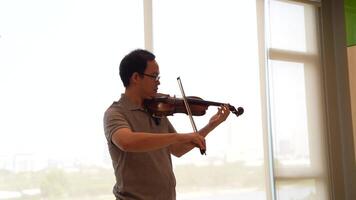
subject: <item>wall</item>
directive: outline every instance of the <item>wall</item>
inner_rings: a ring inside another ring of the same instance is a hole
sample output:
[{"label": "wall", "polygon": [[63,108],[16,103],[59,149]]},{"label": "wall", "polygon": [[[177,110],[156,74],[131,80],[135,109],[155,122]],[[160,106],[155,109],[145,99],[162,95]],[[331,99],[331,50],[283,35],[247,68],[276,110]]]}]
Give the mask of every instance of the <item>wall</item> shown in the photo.
[{"label": "wall", "polygon": [[[355,145],[356,143],[356,1],[354,0],[345,0],[344,2],[345,14],[346,30],[347,38],[347,42],[348,66],[349,72],[350,92],[351,99],[352,115],[354,143]],[[354,149],[356,156],[356,146]]]},{"label": "wall", "polygon": [[344,0],[322,0],[321,13],[321,22],[322,44],[325,88],[326,106],[327,112],[326,117],[328,130],[326,139],[328,144],[329,174],[330,186],[330,199],[337,200],[352,200],[356,199],[356,176],[355,157],[352,120],[351,98],[350,89],[349,72],[347,56],[347,45]]}]

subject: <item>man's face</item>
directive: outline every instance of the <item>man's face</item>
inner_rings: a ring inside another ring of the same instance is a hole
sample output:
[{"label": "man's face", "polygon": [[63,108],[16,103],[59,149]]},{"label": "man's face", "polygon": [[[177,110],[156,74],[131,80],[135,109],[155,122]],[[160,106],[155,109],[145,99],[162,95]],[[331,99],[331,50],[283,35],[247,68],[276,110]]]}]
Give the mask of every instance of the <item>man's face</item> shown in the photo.
[{"label": "man's face", "polygon": [[144,72],[141,83],[142,94],[144,98],[149,99],[150,99],[156,95],[158,88],[159,83],[160,85],[159,78],[156,77],[159,77],[159,69],[158,65],[154,59],[153,61],[149,61],[147,62],[147,66]]}]

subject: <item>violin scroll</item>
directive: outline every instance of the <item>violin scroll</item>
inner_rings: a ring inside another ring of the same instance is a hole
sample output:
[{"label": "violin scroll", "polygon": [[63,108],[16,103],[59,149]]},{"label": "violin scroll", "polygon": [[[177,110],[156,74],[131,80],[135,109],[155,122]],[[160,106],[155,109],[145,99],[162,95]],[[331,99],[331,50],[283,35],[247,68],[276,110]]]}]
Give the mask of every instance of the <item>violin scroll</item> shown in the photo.
[{"label": "violin scroll", "polygon": [[229,107],[230,111],[238,117],[239,116],[243,114],[244,113],[244,109],[242,107],[238,107],[236,111],[236,108],[233,106],[229,105]]}]

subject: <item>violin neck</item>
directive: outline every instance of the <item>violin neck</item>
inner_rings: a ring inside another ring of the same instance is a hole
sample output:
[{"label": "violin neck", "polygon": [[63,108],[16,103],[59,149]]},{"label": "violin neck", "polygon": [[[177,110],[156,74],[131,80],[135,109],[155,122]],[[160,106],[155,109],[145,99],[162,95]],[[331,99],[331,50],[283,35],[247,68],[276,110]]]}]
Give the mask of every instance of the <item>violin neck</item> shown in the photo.
[{"label": "violin neck", "polygon": [[[188,98],[188,103],[194,103],[203,105],[207,105],[210,106],[208,105],[219,106],[224,105],[224,103],[209,101],[202,100],[193,98]],[[229,106],[229,110],[237,116],[237,117],[244,113],[244,109],[242,107],[238,107],[237,111],[236,108],[233,106],[229,104],[226,104]]]},{"label": "violin neck", "polygon": [[210,106],[208,105],[219,106],[224,105],[224,103],[217,102],[211,101],[207,101],[199,99],[191,98],[186,99],[188,100],[188,103],[194,103],[203,105],[207,105]]}]

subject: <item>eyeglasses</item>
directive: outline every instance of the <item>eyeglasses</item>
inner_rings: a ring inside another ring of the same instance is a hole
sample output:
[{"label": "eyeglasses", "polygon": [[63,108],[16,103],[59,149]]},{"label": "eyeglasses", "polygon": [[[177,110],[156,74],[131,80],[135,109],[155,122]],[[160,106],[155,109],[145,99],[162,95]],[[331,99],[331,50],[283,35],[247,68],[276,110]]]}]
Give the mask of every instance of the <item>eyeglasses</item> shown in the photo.
[{"label": "eyeglasses", "polygon": [[154,79],[155,81],[159,81],[160,80],[160,76],[158,75],[152,75],[143,73],[139,73],[141,74],[149,77]]}]

